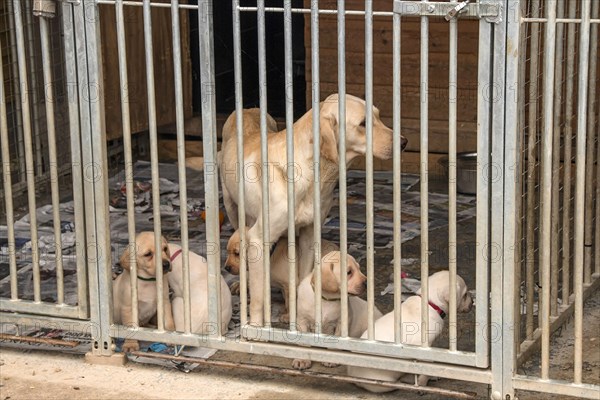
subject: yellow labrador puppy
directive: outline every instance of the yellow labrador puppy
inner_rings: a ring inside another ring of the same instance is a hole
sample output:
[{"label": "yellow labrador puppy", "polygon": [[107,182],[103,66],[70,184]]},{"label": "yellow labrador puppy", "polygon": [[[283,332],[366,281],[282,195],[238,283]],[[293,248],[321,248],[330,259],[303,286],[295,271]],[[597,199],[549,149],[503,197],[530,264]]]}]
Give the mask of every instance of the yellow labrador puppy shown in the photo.
[{"label": "yellow labrador puppy", "polygon": [[[322,102],[319,110],[320,144],[320,155],[313,154],[313,110],[308,112],[293,124],[295,193],[295,221],[300,251],[299,272],[301,280],[312,271],[314,251],[311,247],[313,242],[313,223],[323,223],[333,203],[333,192],[338,180],[339,163],[338,146],[339,131],[338,94],[333,94]],[[373,122],[373,156],[382,159],[392,158],[392,130],[383,124],[376,106],[367,111],[365,101],[355,96],[346,95],[346,164],[366,153],[366,114],[371,114]],[[287,177],[286,130],[269,134],[267,143],[269,163],[269,221],[270,243],[276,243],[288,230],[287,187]],[[250,135],[245,138],[244,151],[244,168],[246,172],[245,191],[245,207],[249,229],[247,242],[254,246],[261,247],[263,233],[262,198],[261,186],[263,169],[261,159],[261,144],[259,135]],[[236,172],[237,155],[234,146],[226,146],[222,152],[220,162],[224,203],[237,205],[239,200],[237,194],[238,179]],[[263,262],[257,258],[249,261],[249,285],[252,296],[250,306],[250,324],[263,326],[262,274]],[[314,221],[313,206],[315,180],[313,172],[315,166],[319,167],[320,174],[319,185],[321,196],[321,221]],[[407,140],[402,138],[404,148]],[[228,214],[232,216],[229,205]]]},{"label": "yellow labrador puppy", "polygon": [[[135,256],[137,268],[138,313],[139,327],[148,326],[149,322],[157,314],[157,295],[155,258],[162,258],[163,274],[167,274],[171,269],[169,247],[165,238],[161,238],[162,249],[155,249],[155,237],[153,232],[142,232],[137,235],[135,245]],[[113,323],[129,326],[135,326],[132,316],[132,306],[130,276],[130,247],[128,246],[123,253],[120,259],[120,264],[124,271],[113,282]],[[164,323],[165,329],[173,331],[175,327],[169,296],[169,285],[166,278],[163,285]],[[123,352],[135,351],[139,350],[139,344],[137,340],[131,339],[126,339],[123,345]]]},{"label": "yellow labrador puppy", "polygon": [[[205,258],[189,250],[190,289],[191,309],[191,333],[208,334],[216,331],[215,327],[209,322],[208,311],[208,266]],[[174,244],[168,244],[171,255],[170,259],[172,268],[172,272],[168,274],[169,284],[173,290],[173,297],[172,304],[175,329],[181,332],[185,332],[184,319],[184,293],[183,270],[183,259],[181,246]],[[232,304],[231,293],[224,279],[220,275],[221,290],[221,315],[220,319],[221,333],[225,333],[232,316]]]},{"label": "yellow labrador puppy", "polygon": [[[430,346],[441,333],[444,326],[444,320],[449,308],[450,293],[449,284],[449,272],[445,270],[433,274],[428,278],[429,306],[429,332],[426,343]],[[403,330],[401,339],[403,343],[417,346],[422,344],[421,325],[421,299],[419,290],[418,295],[412,296],[403,302],[401,308]],[[404,374],[400,372],[348,366],[348,375],[358,377],[393,382],[398,381]],[[376,320],[375,327],[375,340],[394,342],[394,315],[393,311]],[[474,304],[463,278],[457,275],[457,312],[469,312]],[[356,384],[372,392],[388,392],[396,389],[364,384]],[[421,374],[418,378],[418,386],[426,386],[430,377]],[[361,337],[367,338],[366,331]]]},{"label": "yellow labrador puppy", "polygon": [[[324,255],[321,261],[321,303],[322,307],[321,332],[326,335],[340,335],[341,299],[340,287],[341,255],[340,251],[333,251]],[[314,332],[317,322],[315,318],[315,277],[313,271],[299,284],[297,300],[298,312],[297,319],[299,332]],[[365,292],[367,280],[365,275],[361,273],[359,265],[353,257],[348,254],[347,259],[347,273],[345,274],[347,281],[348,295],[361,295]],[[361,300],[357,303],[349,297],[349,330],[356,334],[357,326],[366,325],[367,314],[358,315],[353,312],[366,311],[366,307],[362,308]],[[297,369],[306,369],[312,365],[310,360],[295,359],[292,366]],[[332,364],[324,364],[328,366],[335,366]]]},{"label": "yellow labrador puppy", "polygon": [[[283,237],[271,248],[270,259],[270,270],[271,286],[280,289],[282,292],[285,304],[285,313],[279,317],[280,322],[289,322],[289,310],[288,306],[289,300],[289,263],[288,250],[289,244],[287,237]],[[227,258],[225,262],[225,269],[234,275],[239,275],[240,263],[240,235],[239,230],[236,230],[229,239],[227,246]],[[321,254],[327,254],[332,251],[339,250],[335,244],[326,240],[321,240]],[[296,281],[298,286],[299,282],[298,269],[296,269]],[[296,261],[299,257],[296,253]],[[249,253],[248,257],[254,256]]]}]

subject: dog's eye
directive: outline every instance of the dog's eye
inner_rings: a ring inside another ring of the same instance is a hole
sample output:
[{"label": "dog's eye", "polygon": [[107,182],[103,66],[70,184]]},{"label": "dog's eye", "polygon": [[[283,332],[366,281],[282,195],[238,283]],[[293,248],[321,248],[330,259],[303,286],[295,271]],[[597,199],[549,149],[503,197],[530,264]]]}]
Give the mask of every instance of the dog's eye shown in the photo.
[{"label": "dog's eye", "polygon": [[365,128],[366,126],[366,119],[363,119],[360,124],[360,128],[361,127]]},{"label": "dog's eye", "polygon": [[352,273],[352,271],[350,270],[349,271],[348,269],[347,274],[349,277]]},{"label": "dog's eye", "polygon": [[152,252],[150,251],[147,252],[143,255],[146,257],[150,257],[152,256]]},{"label": "dog's eye", "polygon": [[235,256],[239,256],[240,252],[239,254],[239,251],[235,250],[237,251],[234,251]]}]

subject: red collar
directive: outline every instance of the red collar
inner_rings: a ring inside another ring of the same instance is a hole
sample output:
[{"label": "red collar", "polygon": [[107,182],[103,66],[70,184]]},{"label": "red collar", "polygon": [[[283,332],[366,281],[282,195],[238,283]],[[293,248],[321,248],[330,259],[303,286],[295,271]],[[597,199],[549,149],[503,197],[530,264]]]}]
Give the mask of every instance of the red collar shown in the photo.
[{"label": "red collar", "polygon": [[182,250],[181,248],[179,249],[171,255],[170,260],[171,264],[179,255],[180,253],[181,255]]},{"label": "red collar", "polygon": [[[433,308],[440,316],[443,320],[446,317],[446,313],[437,305],[431,301],[428,301],[429,306]],[[421,297],[420,295],[417,296]]]}]

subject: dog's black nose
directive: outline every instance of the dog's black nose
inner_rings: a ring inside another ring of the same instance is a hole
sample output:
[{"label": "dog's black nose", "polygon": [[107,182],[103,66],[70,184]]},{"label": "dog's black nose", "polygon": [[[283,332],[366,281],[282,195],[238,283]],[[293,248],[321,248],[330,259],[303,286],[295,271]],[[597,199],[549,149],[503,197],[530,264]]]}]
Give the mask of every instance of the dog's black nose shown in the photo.
[{"label": "dog's black nose", "polygon": [[162,263],[163,268],[163,272],[169,272],[171,269],[171,263],[168,261],[163,261],[163,265]]},{"label": "dog's black nose", "polygon": [[406,147],[408,143],[408,140],[404,137],[402,135],[401,142],[401,148],[403,151]]}]

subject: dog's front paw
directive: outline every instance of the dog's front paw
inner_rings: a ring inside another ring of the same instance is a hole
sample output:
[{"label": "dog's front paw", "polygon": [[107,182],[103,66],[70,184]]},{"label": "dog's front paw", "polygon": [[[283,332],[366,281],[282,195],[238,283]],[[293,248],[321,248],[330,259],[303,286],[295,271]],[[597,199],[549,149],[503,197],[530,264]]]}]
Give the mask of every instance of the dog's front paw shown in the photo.
[{"label": "dog's front paw", "polygon": [[125,353],[137,351],[139,351],[139,343],[137,340],[131,339],[126,339],[122,347],[122,351]]},{"label": "dog's front paw", "polygon": [[330,368],[334,368],[339,366],[341,364],[336,363],[322,362],[323,366]]},{"label": "dog's front paw", "polygon": [[279,322],[284,323],[289,323],[290,319],[289,318],[289,313],[286,313],[279,316]]},{"label": "dog's front paw", "polygon": [[310,360],[296,359],[294,359],[292,365],[294,369],[303,370],[307,369],[311,367],[312,363]]},{"label": "dog's front paw", "polygon": [[236,281],[231,284],[230,289],[232,295],[239,295],[240,293],[240,282],[238,281]]}]

